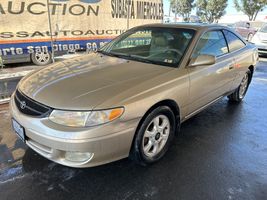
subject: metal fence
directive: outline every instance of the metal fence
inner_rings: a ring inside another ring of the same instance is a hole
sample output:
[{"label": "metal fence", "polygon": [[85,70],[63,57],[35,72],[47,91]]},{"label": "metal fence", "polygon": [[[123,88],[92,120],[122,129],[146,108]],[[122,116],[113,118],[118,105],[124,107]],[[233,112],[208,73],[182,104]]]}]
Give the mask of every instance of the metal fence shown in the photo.
[{"label": "metal fence", "polygon": [[10,78],[0,79],[0,104],[7,103],[9,101],[10,97],[15,89],[17,84],[21,78],[22,77],[14,77]]}]

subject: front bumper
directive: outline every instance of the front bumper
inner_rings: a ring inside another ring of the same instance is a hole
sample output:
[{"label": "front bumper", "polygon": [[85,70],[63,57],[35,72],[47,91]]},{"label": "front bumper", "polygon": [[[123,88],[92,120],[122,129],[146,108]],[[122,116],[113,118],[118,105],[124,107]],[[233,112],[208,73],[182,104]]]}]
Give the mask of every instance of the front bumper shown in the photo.
[{"label": "front bumper", "polygon": [[[45,118],[35,118],[22,114],[17,108],[14,101],[14,96],[11,96],[10,107],[12,117],[25,129],[26,143],[30,148],[48,159],[66,166],[82,168],[83,167],[88,167],[95,166],[107,163],[127,157],[128,157],[134,135],[139,119],[131,120],[124,122],[119,120],[100,126],[88,128],[71,128],[56,124]],[[79,162],[74,162],[66,159],[66,152],[77,152],[90,153],[93,155],[85,161]]]}]

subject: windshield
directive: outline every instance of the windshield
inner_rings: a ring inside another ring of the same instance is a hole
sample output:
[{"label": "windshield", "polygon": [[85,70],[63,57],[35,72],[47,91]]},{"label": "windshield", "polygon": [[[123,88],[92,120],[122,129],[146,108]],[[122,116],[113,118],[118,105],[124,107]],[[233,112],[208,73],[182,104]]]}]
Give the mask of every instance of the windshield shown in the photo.
[{"label": "windshield", "polygon": [[141,27],[129,30],[100,49],[100,52],[107,55],[120,57],[137,61],[150,63],[163,65],[168,66],[177,66],[182,58],[190,42],[193,37],[195,31],[190,29],[170,28]]},{"label": "windshield", "polygon": [[264,25],[260,30],[259,32],[267,33],[267,25]]}]

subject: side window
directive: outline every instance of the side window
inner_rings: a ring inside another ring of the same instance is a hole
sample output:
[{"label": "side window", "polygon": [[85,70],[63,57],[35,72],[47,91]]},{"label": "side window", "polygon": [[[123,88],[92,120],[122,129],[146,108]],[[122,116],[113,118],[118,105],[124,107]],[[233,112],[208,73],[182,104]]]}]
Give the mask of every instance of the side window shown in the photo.
[{"label": "side window", "polygon": [[229,47],[230,52],[232,52],[242,48],[246,46],[244,42],[238,37],[233,33],[229,31],[225,30],[224,29],[224,33]]},{"label": "side window", "polygon": [[223,33],[220,31],[210,31],[203,34],[198,42],[198,43],[194,51],[193,56],[195,57],[202,54],[214,55],[215,56],[220,56],[224,54],[228,53],[228,49],[227,44],[224,37]]}]

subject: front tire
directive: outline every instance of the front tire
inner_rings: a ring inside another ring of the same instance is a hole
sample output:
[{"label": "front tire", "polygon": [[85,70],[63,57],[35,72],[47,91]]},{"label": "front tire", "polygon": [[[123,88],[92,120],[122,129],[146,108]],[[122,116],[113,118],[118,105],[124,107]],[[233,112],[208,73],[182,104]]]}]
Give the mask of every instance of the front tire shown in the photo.
[{"label": "front tire", "polygon": [[251,73],[250,70],[248,70],[242,80],[241,83],[237,89],[237,90],[230,95],[228,97],[229,101],[236,102],[241,102],[244,98],[248,89],[250,82],[251,77]]},{"label": "front tire", "polygon": [[132,148],[129,157],[136,163],[142,165],[146,165],[154,163],[161,159],[167,151],[174,137],[175,130],[176,124],[175,119],[175,115],[169,107],[165,106],[160,106],[149,113],[140,125],[133,142]]}]

